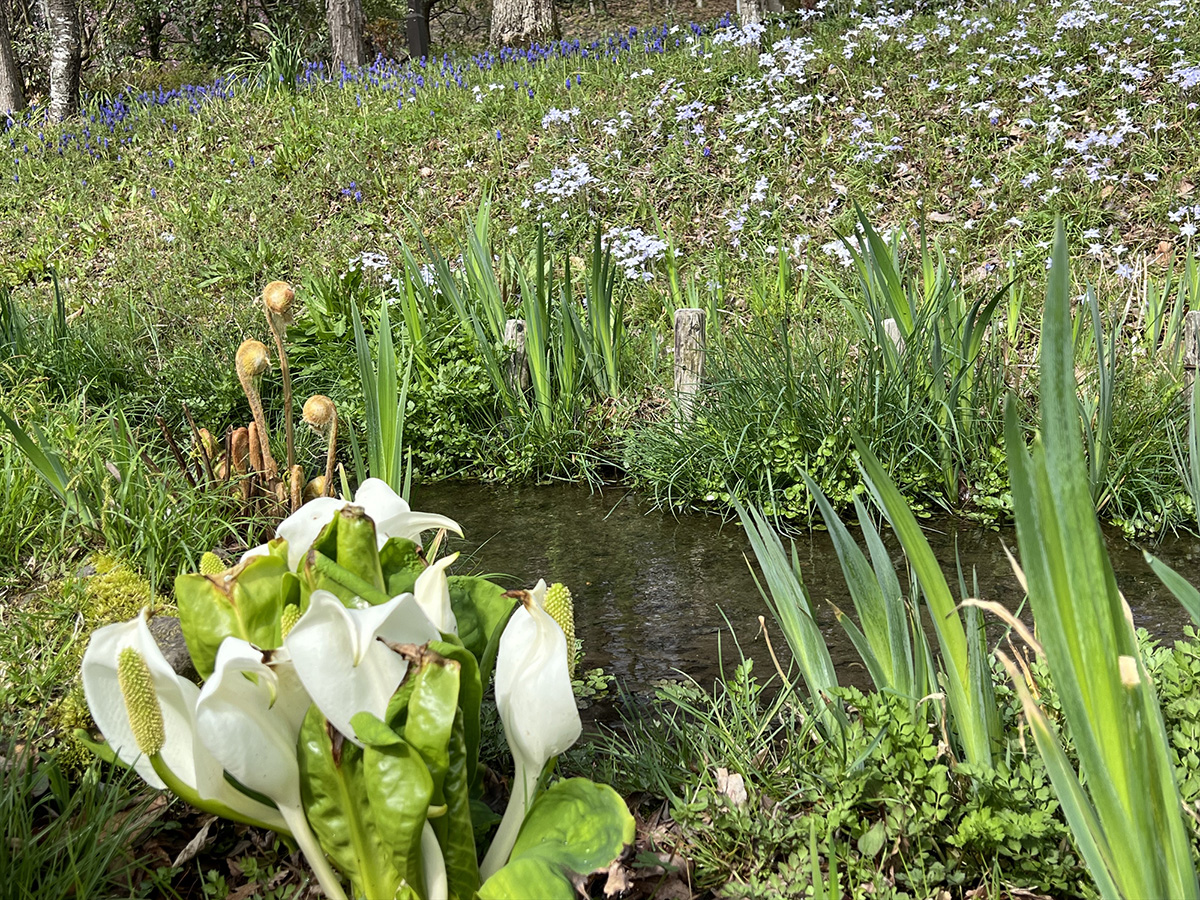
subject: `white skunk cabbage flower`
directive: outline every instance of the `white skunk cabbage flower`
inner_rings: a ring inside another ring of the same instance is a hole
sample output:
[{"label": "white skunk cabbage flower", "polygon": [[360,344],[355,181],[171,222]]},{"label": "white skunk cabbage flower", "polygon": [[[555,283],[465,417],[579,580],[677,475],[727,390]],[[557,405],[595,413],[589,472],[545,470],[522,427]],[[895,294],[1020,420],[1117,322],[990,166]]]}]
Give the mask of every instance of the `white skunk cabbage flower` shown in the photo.
[{"label": "white skunk cabbage flower", "polygon": [[572,689],[566,640],[562,629],[545,609],[546,583],[541,579],[533,590],[520,592],[521,606],[515,610],[500,639],[495,671],[495,700],[515,763],[515,774],[508,806],[492,844],[479,872],[484,881],[506,863],[534,794],[539,777],[548,761],[570,747],[581,734],[581,722]]},{"label": "white skunk cabbage flower", "polygon": [[[380,478],[370,478],[361,483],[352,503],[361,508],[375,523],[378,546],[381,550],[389,538],[398,537],[420,543],[421,532],[444,528],[461,536],[461,529],[457,523],[447,517],[431,513],[416,512]],[[330,497],[318,497],[303,505],[278,526],[275,536],[288,540],[288,567],[295,572],[321,532],[341,509],[352,504],[346,500]],[[242,556],[242,561],[253,556],[268,554],[268,545],[263,544],[248,551]]]},{"label": "white skunk cabbage flower", "polygon": [[85,696],[92,716],[111,750],[155,789],[169,789],[195,807],[225,817],[286,833],[289,829],[278,810],[251,798],[225,780],[222,766],[198,737],[196,709],[200,688],[176,674],[163,655],[148,626],[148,609],[137,617],[127,622],[106,626],[93,632],[83,659],[81,674]]},{"label": "white skunk cabbage flower", "polygon": [[441,632],[458,634],[457,622],[451,603],[446,570],[459,557],[458,552],[436,561],[423,570],[416,580],[414,590],[416,602],[428,618]]},{"label": "white skunk cabbage flower", "polygon": [[302,805],[297,750],[299,730],[311,703],[285,651],[262,651],[242,639],[227,637],[218,650],[214,672],[201,691],[197,704],[197,722],[202,740],[231,776],[248,788],[273,800],[327,896],[339,900],[347,900],[338,878],[330,866],[308,824]]},{"label": "white skunk cabbage flower", "polygon": [[363,747],[350,723],[355,714],[366,710],[382,720],[385,716],[388,703],[407,672],[409,662],[382,642],[421,645],[441,637],[437,627],[429,621],[413,594],[402,594],[383,604],[359,609],[348,609],[333,593],[318,589],[311,595],[309,607],[286,636],[285,645],[301,682],[326,719],[351,741]]}]

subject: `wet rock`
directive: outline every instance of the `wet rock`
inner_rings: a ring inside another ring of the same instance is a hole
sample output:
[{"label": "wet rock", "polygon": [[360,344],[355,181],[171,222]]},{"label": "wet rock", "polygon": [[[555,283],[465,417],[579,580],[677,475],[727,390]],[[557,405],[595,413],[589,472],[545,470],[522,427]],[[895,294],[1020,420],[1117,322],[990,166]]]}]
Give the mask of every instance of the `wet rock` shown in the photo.
[{"label": "wet rock", "polygon": [[173,616],[154,616],[149,623],[149,629],[159,646],[165,658],[175,672],[186,679],[198,683],[200,679],[188,651],[179,619]]}]

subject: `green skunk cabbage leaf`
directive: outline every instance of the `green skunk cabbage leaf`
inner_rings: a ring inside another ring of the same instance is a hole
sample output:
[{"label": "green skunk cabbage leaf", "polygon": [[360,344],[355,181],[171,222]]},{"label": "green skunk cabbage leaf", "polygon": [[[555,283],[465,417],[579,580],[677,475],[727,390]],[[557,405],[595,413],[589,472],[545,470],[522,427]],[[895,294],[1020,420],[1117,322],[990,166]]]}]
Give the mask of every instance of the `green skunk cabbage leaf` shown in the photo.
[{"label": "green skunk cabbage leaf", "polygon": [[575,896],[570,874],[584,875],[607,868],[635,838],[635,824],[622,799],[611,787],[580,778],[573,778],[556,783],[536,800],[526,816],[508,863],[484,883],[478,892],[481,900],[523,900],[530,897],[569,900]]},{"label": "green skunk cabbage leaf", "polygon": [[479,900],[527,900],[534,897],[544,900],[577,900],[578,894],[568,876],[558,867],[540,857],[524,857],[512,860],[484,883],[478,891]]},{"label": "green skunk cabbage leaf", "polygon": [[[364,750],[330,729],[324,717],[314,704],[306,717],[299,736],[299,767],[304,811],[322,847],[341,871],[351,878],[357,891],[368,896],[391,897],[401,879],[388,848],[387,838],[381,831],[371,804],[364,767]],[[380,727],[390,734],[390,730],[380,722]]]},{"label": "green skunk cabbage leaf", "polygon": [[414,680],[414,687],[408,703],[404,726],[404,740],[418,752],[429,770],[432,781],[432,794],[431,805],[440,806],[444,803],[442,787],[449,764],[449,746],[458,706],[461,665],[457,661],[428,653],[423,655],[422,662],[415,672],[410,668],[407,678]]},{"label": "green skunk cabbage leaf", "polygon": [[356,506],[346,506],[333,518],[337,528],[335,561],[342,567],[373,587],[376,591],[383,591],[385,586],[381,568],[374,521]]},{"label": "green skunk cabbage leaf", "polygon": [[324,527],[312,545],[311,550],[321,553],[335,561],[337,557],[338,518],[336,514]]},{"label": "green skunk cabbage leaf", "polygon": [[274,649],[282,644],[281,619],[284,595],[290,592],[284,580],[287,569],[285,540],[271,541],[269,555],[253,557],[227,571],[213,575],[183,574],[175,579],[175,591],[181,625],[189,652],[199,674],[206,679],[213,672],[217,650],[227,636],[239,637],[263,649]]},{"label": "green skunk cabbage leaf", "polygon": [[387,593],[392,597],[408,592],[413,592],[416,579],[426,566],[418,551],[418,545],[408,539],[393,537],[388,540],[380,552],[380,562]]},{"label": "green skunk cabbage leaf", "polygon": [[471,776],[468,771],[468,751],[463,729],[464,719],[463,712],[458,710],[449,745],[449,764],[443,780],[443,795],[447,812],[431,822],[442,849],[451,897],[473,898],[479,887],[479,866],[472,816],[473,807],[470,795]]},{"label": "green skunk cabbage leaf", "polygon": [[467,776],[471,783],[475,784],[480,742],[480,724],[483,686],[478,665],[473,654],[463,646],[443,641],[435,641],[429,643],[429,649],[449,659],[456,661],[460,665],[458,706],[462,713],[464,724],[463,732],[466,752]]},{"label": "green skunk cabbage leaf", "polygon": [[502,820],[502,816],[494,811],[483,800],[472,798],[470,802],[473,831],[476,839],[482,839]]},{"label": "green skunk cabbage leaf", "polygon": [[335,515],[322,531],[300,565],[302,588],[301,610],[306,611],[313,590],[327,589],[349,607],[359,598],[377,606],[392,597],[386,591],[376,544],[376,533],[373,520],[359,513],[356,507],[347,507]]},{"label": "green skunk cabbage leaf", "polygon": [[[424,878],[420,850],[421,838],[433,791],[433,780],[420,754],[404,740],[391,740],[377,745],[369,742],[359,729],[362,719],[371,714],[359,713],[352,720],[357,733],[368,745],[363,753],[363,769],[371,815],[390,854],[392,865],[410,885],[422,884]],[[378,727],[387,728],[377,718]],[[377,729],[368,729],[372,737]],[[378,896],[368,891],[367,897]],[[391,897],[392,893],[377,895]]]},{"label": "green skunk cabbage leaf", "polygon": [[483,660],[488,644],[499,625],[503,624],[511,613],[517,601],[513,598],[504,596],[504,589],[483,578],[475,576],[449,576],[448,581],[451,603],[458,625],[459,636],[465,646],[479,660]]},{"label": "green skunk cabbage leaf", "polygon": [[374,605],[379,605],[390,599],[385,592],[377,588],[374,584],[342,566],[321,552],[313,551],[308,554],[301,566],[302,580],[302,610],[307,610],[313,591],[324,589],[332,593],[348,607],[353,607],[360,598]]}]

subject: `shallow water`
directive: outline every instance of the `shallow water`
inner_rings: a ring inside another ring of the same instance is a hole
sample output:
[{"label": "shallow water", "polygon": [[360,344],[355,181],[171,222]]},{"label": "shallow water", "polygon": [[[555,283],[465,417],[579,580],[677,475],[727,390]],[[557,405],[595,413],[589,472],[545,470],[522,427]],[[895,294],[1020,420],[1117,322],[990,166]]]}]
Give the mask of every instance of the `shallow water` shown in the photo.
[{"label": "shallow water", "polygon": [[[773,644],[783,665],[787,665],[786,641],[772,620],[746,561],[752,551],[741,527],[713,516],[673,514],[656,510],[623,489],[594,492],[578,486],[499,487],[459,483],[414,486],[412,493],[413,508],[449,515],[461,524],[467,539],[450,544],[464,553],[455,571],[507,575],[502,584],[531,587],[539,577],[568,584],[574,595],[577,633],[584,643],[586,668],[602,667],[635,693],[682,672],[706,684],[738,661],[737,642],[764,676],[772,667],[757,619],[765,615]],[[955,546],[970,588],[973,567],[981,597],[1015,609],[1022,596],[1001,545],[1016,549],[1013,530],[991,531],[951,517],[923,522],[929,540],[956,595]],[[841,681],[866,687],[866,672],[829,605],[853,609],[828,533],[807,531],[795,539],[803,574]],[[1179,638],[1190,618],[1146,566],[1140,550],[1115,533],[1105,535],[1120,587],[1131,604],[1136,624],[1162,639]],[[1159,545],[1152,550],[1194,583],[1200,582],[1200,541],[1184,536]],[[907,584],[902,556],[891,534],[884,534],[903,586]]]}]

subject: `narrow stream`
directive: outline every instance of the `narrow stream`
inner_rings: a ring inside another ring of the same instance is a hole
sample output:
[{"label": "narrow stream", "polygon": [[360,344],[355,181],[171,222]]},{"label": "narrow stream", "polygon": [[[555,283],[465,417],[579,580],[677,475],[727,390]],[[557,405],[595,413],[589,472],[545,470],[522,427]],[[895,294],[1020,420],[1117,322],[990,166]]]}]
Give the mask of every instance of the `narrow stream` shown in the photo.
[{"label": "narrow stream", "polygon": [[[574,596],[577,633],[584,643],[586,668],[602,667],[636,693],[682,672],[706,684],[737,663],[737,643],[765,677],[772,670],[757,618],[765,615],[776,652],[787,666],[786,641],[771,617],[748,566],[749,543],[740,527],[711,515],[676,516],[650,507],[625,490],[611,489],[594,493],[580,486],[497,487],[459,482],[413,486],[413,508],[449,515],[462,525],[466,540],[452,542],[450,548],[464,551],[456,572],[503,575],[502,584],[531,587],[539,577],[568,584]],[[929,540],[956,594],[955,547],[970,587],[973,568],[981,596],[1015,609],[1023,598],[1001,545],[1017,547],[1013,530],[991,531],[951,517],[923,522]],[[795,541],[806,585],[819,611],[817,616],[841,681],[862,686],[870,684],[859,658],[834,616],[831,603],[849,612],[853,608],[830,537],[824,532],[803,533]],[[1165,641],[1180,637],[1191,619],[1146,566],[1140,550],[1112,531],[1105,535],[1119,584],[1132,606],[1136,624]],[[1193,583],[1200,582],[1200,540],[1182,536],[1151,549]],[[907,584],[902,554],[890,533],[884,533],[903,586]]]}]

